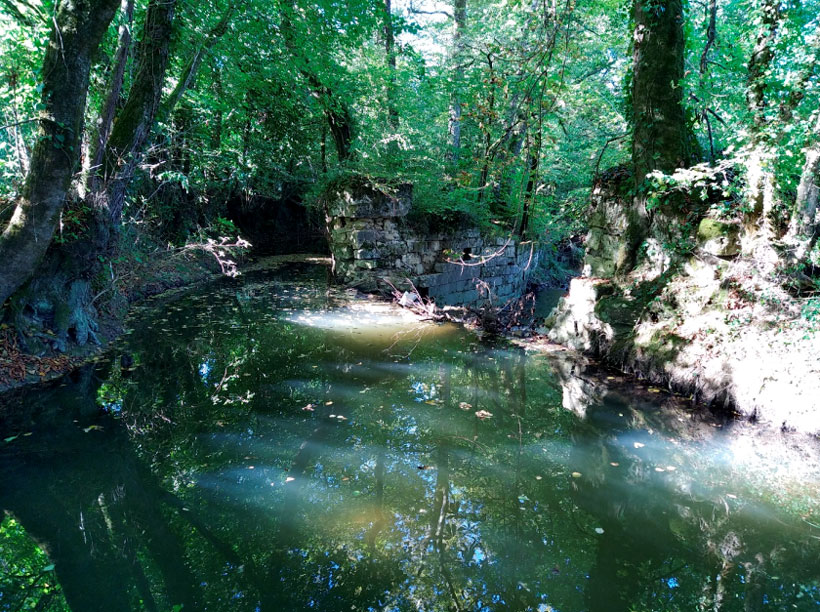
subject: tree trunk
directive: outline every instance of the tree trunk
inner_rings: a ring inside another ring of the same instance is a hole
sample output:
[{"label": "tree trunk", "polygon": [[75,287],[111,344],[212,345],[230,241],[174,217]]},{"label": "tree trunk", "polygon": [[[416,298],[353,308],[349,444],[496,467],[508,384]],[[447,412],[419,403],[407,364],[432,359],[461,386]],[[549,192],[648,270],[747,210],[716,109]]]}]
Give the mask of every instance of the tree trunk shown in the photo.
[{"label": "tree trunk", "polygon": [[292,6],[281,9],[281,29],[283,41],[289,52],[296,58],[299,72],[308,82],[315,95],[320,101],[337,153],[339,161],[343,162],[350,158],[352,143],[354,137],[353,118],[349,108],[342,100],[335,96],[331,88],[325,85],[314,71],[310,65],[308,57],[301,53],[295,34],[291,14],[296,9]]},{"label": "tree trunk", "polygon": [[210,30],[186,64],[175,88],[161,106],[157,115],[156,122],[160,123],[165,121],[172,112],[187,89],[193,85],[202,61],[221,37],[227,32],[234,9],[233,5],[229,5],[219,22]]},{"label": "tree trunk", "polygon": [[681,82],[684,75],[684,60],[685,42],[683,26],[683,0],[665,0],[658,2],[635,0],[633,10],[634,27],[633,42],[632,111],[633,137],[632,155],[635,172],[634,177],[636,187],[641,185],[649,173],[656,170],[669,174],[679,167],[690,165],[693,155],[693,142],[684,110]]},{"label": "tree trunk", "polygon": [[459,161],[461,144],[461,127],[462,107],[459,92],[460,85],[464,75],[464,70],[462,65],[464,44],[464,37],[466,29],[467,13],[467,0],[454,0],[454,18],[455,24],[453,38],[453,60],[455,64],[453,72],[453,81],[448,124],[448,131],[451,141],[448,156],[449,161],[456,165]]},{"label": "tree trunk", "polygon": [[399,123],[399,115],[395,98],[397,61],[395,47],[395,36],[393,22],[391,0],[385,0],[384,31],[385,54],[387,71],[387,89],[386,96],[388,119],[388,124],[390,128],[394,133],[398,131]]},{"label": "tree trunk", "polygon": [[104,207],[114,228],[118,227],[121,219],[126,190],[133,176],[143,148],[150,134],[160,103],[168,60],[168,52],[175,9],[176,0],[151,0],[148,7],[143,34],[137,53],[138,67],[127,101],[115,120],[105,152],[103,163]]},{"label": "tree trunk", "polygon": [[222,100],[224,93],[222,79],[222,67],[218,64],[213,67],[214,73],[213,84],[213,91],[218,101],[214,109],[214,119],[211,131],[210,148],[215,151],[220,151],[222,142],[223,119]]},{"label": "tree trunk", "polygon": [[519,238],[526,239],[537,180],[542,143],[542,125],[536,125],[533,137],[534,141],[529,148],[529,172],[523,200],[522,215],[518,231]]},{"label": "tree trunk", "polygon": [[780,3],[776,0],[763,0],[761,8],[761,25],[748,67],[746,99],[748,109],[752,117],[751,136],[751,149],[746,163],[747,169],[747,196],[752,210],[746,219],[747,230],[753,230],[758,220],[764,217],[764,228],[772,229],[767,217],[774,205],[774,178],[770,167],[774,152],[765,130],[768,120],[766,115],[767,105],[766,95],[768,74],[774,58],[774,46],[780,24]]},{"label": "tree trunk", "polygon": [[[492,137],[491,132],[492,118],[495,108],[495,76],[493,59],[492,54],[488,53],[486,57],[488,65],[488,79],[490,91],[487,103],[487,113],[486,124],[483,129],[484,131],[484,141],[483,162],[479,180],[478,200],[478,204],[482,204],[488,185],[492,146]],[[490,211],[495,215],[502,211]],[[453,150],[455,153],[455,146]]]},{"label": "tree trunk", "polygon": [[682,0],[633,0],[633,67],[631,105],[633,182],[634,194],[631,203],[624,212],[626,228],[623,238],[625,245],[624,256],[618,260],[616,273],[627,273],[635,266],[641,243],[654,231],[666,243],[679,229],[679,223],[673,221],[679,212],[676,200],[667,200],[654,225],[646,207],[646,178],[655,170],[671,175],[677,168],[689,165],[696,156],[696,145],[684,112],[681,82],[684,75],[685,44]]},{"label": "tree trunk", "polygon": [[43,257],[57,227],[64,200],[78,161],[92,58],[116,11],[118,0],[62,0],[56,4],[54,21],[43,65],[42,111],[38,136],[25,185],[11,220],[0,238],[0,260],[3,264],[0,274],[0,305],[28,280]]},{"label": "tree trunk", "polygon": [[119,40],[107,94],[100,112],[95,132],[92,136],[91,140],[93,148],[90,157],[89,188],[94,189],[94,179],[102,162],[105,149],[115,117],[116,109],[121,97],[126,67],[132,41],[131,30],[133,24],[134,0],[126,0],[126,4],[122,8],[125,19],[119,30]]},{"label": "tree trunk", "polygon": [[314,77],[313,81],[315,85],[319,85],[325,108],[325,116],[336,148],[339,161],[343,162],[350,158],[353,138],[353,120],[347,105],[335,98],[331,89],[320,85],[318,79]]},{"label": "tree trunk", "polygon": [[820,113],[818,113],[813,133],[813,142],[806,150],[806,158],[799,185],[793,213],[786,242],[792,247],[793,251],[792,259],[799,263],[805,262],[809,256],[820,235]]}]

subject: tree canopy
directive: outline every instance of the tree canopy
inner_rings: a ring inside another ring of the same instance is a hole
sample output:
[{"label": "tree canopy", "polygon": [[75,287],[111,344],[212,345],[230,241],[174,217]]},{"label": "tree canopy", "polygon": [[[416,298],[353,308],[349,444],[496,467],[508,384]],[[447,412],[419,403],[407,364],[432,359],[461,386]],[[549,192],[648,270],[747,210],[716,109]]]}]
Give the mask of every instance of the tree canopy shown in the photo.
[{"label": "tree canopy", "polygon": [[[817,66],[820,43],[817,2],[785,3],[762,0],[539,2],[504,0],[437,2],[254,0],[249,2],[125,0],[116,12],[110,0],[68,3],[57,0],[5,0],[0,8],[0,98],[4,115],[0,139],[0,182],[5,230],[0,247],[20,273],[3,272],[3,300],[30,279],[48,244],[87,240],[86,263],[116,258],[118,237],[136,222],[170,243],[179,243],[226,215],[226,201],[296,194],[308,206],[321,186],[345,172],[414,183],[416,208],[443,216],[462,215],[552,244],[584,229],[584,207],[596,175],[619,164],[634,165],[638,179],[656,170],[670,178],[676,169],[704,163],[703,173],[660,182],[711,181],[721,190],[719,205],[726,209],[759,208],[774,225],[785,228],[805,260],[816,235],[818,123]],[[94,16],[101,39],[84,38],[87,49],[69,50],[67,36]],[[75,72],[61,76],[50,70],[54,54],[80,53]],[[57,99],[72,105],[71,127],[53,109]],[[57,177],[53,160],[45,162],[45,153],[66,166]]]}]

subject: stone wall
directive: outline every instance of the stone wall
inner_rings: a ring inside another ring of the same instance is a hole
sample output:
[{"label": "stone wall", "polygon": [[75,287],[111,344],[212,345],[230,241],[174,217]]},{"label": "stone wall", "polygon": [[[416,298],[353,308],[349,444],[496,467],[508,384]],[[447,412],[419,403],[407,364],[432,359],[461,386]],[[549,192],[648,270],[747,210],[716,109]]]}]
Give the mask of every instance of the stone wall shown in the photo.
[{"label": "stone wall", "polygon": [[412,186],[403,185],[388,193],[367,183],[347,185],[326,193],[327,202],[329,239],[335,276],[340,282],[368,291],[387,286],[385,280],[401,289],[409,289],[411,282],[421,295],[436,301],[439,306],[452,305],[480,306],[489,303],[500,304],[522,295],[526,288],[528,274],[536,262],[531,242],[519,244],[507,238],[485,237],[475,228],[456,227],[443,231],[421,229],[405,219],[412,205]]}]

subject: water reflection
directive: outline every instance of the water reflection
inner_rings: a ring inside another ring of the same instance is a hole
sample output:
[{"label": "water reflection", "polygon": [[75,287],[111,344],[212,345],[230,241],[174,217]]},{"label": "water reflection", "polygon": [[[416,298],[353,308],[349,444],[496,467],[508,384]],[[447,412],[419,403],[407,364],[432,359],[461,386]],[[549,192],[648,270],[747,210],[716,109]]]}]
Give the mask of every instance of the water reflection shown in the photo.
[{"label": "water reflection", "polygon": [[[8,516],[0,533],[0,548],[29,556],[40,571],[51,562],[63,593],[44,602],[40,609],[107,610],[697,610],[816,609],[819,599],[816,566],[820,543],[816,454],[794,449],[788,439],[772,440],[686,410],[680,401],[623,382],[564,357],[482,345],[475,336],[454,327],[414,323],[384,309],[350,305],[343,294],[327,293],[313,269],[291,268],[276,277],[252,276],[154,306],[139,316],[120,352],[130,358],[86,369],[59,386],[6,398],[2,437],[18,436],[0,447],[0,505]],[[38,598],[20,595],[21,578],[5,573],[0,579],[0,610],[19,609]],[[38,559],[33,541],[47,553]]]}]

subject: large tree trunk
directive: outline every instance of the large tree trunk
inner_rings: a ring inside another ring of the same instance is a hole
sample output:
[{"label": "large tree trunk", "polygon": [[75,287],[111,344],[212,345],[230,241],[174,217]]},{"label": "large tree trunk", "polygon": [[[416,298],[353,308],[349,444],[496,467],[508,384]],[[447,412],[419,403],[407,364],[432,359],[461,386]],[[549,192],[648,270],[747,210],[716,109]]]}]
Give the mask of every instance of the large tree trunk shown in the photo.
[{"label": "large tree trunk", "polygon": [[[696,144],[685,115],[681,82],[684,75],[685,44],[682,0],[663,0],[659,2],[644,0],[633,0],[633,67],[631,105],[633,182],[634,194],[631,203],[624,212],[626,230],[624,236],[624,257],[618,258],[616,273],[627,273],[634,267],[641,243],[651,234],[657,234],[662,242],[668,242],[681,228],[676,219],[679,212],[676,202],[670,198],[659,211],[650,215],[646,208],[646,179],[654,170],[669,174],[678,168],[690,165],[696,154]],[[652,216],[657,214],[657,222],[652,223]]]},{"label": "large tree trunk", "polygon": [[633,39],[632,115],[633,135],[632,153],[635,185],[640,186],[648,174],[656,170],[669,174],[679,167],[690,165],[693,155],[693,142],[683,107],[683,92],[681,84],[684,74],[684,60],[685,42],[683,26],[683,6],[681,0],[665,0],[658,2],[635,0],[633,7],[634,30]]},{"label": "large tree trunk", "polygon": [[751,205],[751,210],[746,219],[746,225],[750,235],[756,233],[756,223],[763,218],[764,240],[774,238],[769,216],[774,206],[774,178],[772,170],[774,151],[766,130],[768,122],[767,113],[767,79],[774,57],[774,48],[780,24],[780,3],[776,0],[763,0],[761,8],[761,25],[748,66],[746,100],[748,109],[752,117],[751,136],[751,146],[746,163],[747,169],[746,184],[748,201]]},{"label": "large tree trunk", "polygon": [[0,274],[0,305],[29,279],[45,253],[59,222],[59,216],[78,161],[92,58],[117,9],[118,0],[62,0],[57,3],[54,22],[43,66],[42,110],[38,137],[32,156],[29,174],[11,220],[0,238],[0,260],[3,264]]},{"label": "large tree trunk", "polygon": [[126,103],[116,118],[106,147],[102,169],[102,186],[100,190],[106,192],[95,194],[96,204],[107,211],[112,227],[117,228],[121,219],[126,190],[133,176],[144,146],[152,129],[159,108],[168,60],[168,50],[171,36],[176,0],[151,0],[148,7],[143,34],[137,53],[138,67]]},{"label": "large tree trunk", "polygon": [[464,75],[463,63],[464,36],[466,32],[467,16],[467,0],[454,0],[454,9],[453,60],[455,64],[453,72],[453,80],[448,125],[448,131],[450,138],[450,148],[448,154],[448,158],[453,164],[457,164],[460,156],[461,140],[461,129],[462,107],[459,92],[460,85]]}]

